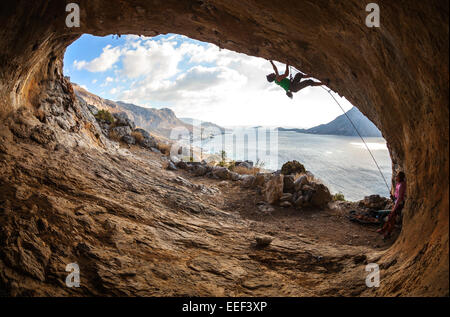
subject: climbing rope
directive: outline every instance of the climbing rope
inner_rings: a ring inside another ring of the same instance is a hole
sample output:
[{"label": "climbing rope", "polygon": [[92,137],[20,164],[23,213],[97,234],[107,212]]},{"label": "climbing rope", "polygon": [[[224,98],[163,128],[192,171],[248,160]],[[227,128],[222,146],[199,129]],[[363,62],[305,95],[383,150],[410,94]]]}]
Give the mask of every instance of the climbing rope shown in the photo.
[{"label": "climbing rope", "polygon": [[388,190],[388,192],[390,192],[390,188],[375,158],[373,154],[362,136],[356,127],[356,126],[345,111],[341,105],[331,92],[331,89],[327,89],[322,86],[319,86],[323,89],[329,94],[340,108],[351,124],[361,139],[366,148],[371,156]]},{"label": "climbing rope", "polygon": [[[388,191],[389,192],[391,191],[389,186],[384,175],[381,170],[373,154],[362,136],[356,127],[356,126],[350,118],[336,98],[335,98],[331,92],[331,89],[326,89],[325,87],[321,86],[319,86],[323,89],[330,95],[342,111],[349,121],[355,130],[365,146],[373,160],[385,184]],[[293,76],[291,75],[293,74],[292,70],[293,66],[289,65],[290,69],[290,79],[292,80]],[[296,69],[294,69],[298,72],[301,72]],[[303,71],[302,74],[304,74]]]}]

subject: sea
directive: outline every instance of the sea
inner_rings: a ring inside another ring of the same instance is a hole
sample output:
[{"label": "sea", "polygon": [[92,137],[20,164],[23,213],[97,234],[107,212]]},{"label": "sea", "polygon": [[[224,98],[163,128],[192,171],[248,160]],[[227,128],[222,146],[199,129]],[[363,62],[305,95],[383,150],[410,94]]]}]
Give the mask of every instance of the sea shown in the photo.
[{"label": "sea", "polygon": [[327,135],[321,135],[307,134],[289,131],[278,131],[272,128],[256,127],[252,128],[241,128],[227,129],[227,132],[221,135],[212,135],[202,140],[194,140],[194,146],[202,149],[202,153],[213,154],[218,154],[224,151],[228,160],[250,160],[266,169],[274,171],[280,169],[286,161],[296,160],[303,164],[307,170],[314,174],[318,178],[329,188],[332,193],[342,193],[346,200],[355,201],[360,200],[369,195],[377,194],[389,198],[389,191],[384,179],[390,187],[392,172],[392,165],[385,139],[377,137],[367,137],[363,139],[368,146],[381,170],[381,175],[374,161],[362,140],[358,137]]}]

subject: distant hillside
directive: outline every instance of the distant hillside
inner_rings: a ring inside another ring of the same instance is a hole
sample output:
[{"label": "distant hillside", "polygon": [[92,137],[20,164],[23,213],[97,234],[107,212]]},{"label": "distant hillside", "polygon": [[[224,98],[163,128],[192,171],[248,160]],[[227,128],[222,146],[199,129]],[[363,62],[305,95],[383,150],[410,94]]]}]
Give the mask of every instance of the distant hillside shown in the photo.
[{"label": "distant hillside", "polygon": [[[349,121],[347,117],[344,114],[339,116],[329,123],[320,125],[309,129],[292,129],[278,128],[279,131],[291,131],[295,132],[312,134],[331,135],[354,136],[358,135],[354,128]],[[358,130],[363,137],[381,137],[382,135],[379,129],[366,117],[355,107],[354,107],[348,111],[347,114],[355,125]]]},{"label": "distant hillside", "polygon": [[110,100],[104,99],[87,91],[78,85],[73,83],[72,84],[76,95],[81,98],[89,104],[101,109],[107,110],[113,113],[122,112],[126,112],[129,118],[139,127],[159,135],[166,137],[170,137],[170,131],[176,127],[183,127],[192,132],[192,125],[186,123],[177,118],[174,112],[167,108],[160,109],[152,108],[146,108],[131,104],[119,101],[115,102]]},{"label": "distant hillside", "polygon": [[196,122],[198,126],[201,122],[201,127],[203,128],[206,133],[214,134],[214,135],[222,133],[222,134],[225,133],[226,129],[218,125],[211,122],[205,122],[191,118],[180,118],[180,120],[187,124],[192,125],[194,125]]}]

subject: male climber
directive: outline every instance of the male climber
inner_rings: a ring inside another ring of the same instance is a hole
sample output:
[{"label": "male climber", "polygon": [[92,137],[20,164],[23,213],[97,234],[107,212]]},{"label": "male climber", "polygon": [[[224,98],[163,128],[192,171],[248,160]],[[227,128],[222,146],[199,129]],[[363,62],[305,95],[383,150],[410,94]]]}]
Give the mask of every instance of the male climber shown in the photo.
[{"label": "male climber", "polygon": [[300,81],[307,76],[301,73],[297,73],[293,79],[288,79],[289,73],[289,64],[286,64],[286,69],[284,74],[280,75],[277,68],[271,59],[270,62],[275,72],[268,75],[266,77],[269,82],[274,82],[285,90],[288,97],[293,98],[293,93],[295,93],[306,87],[311,86],[320,86],[324,83],[312,81],[311,79]]}]

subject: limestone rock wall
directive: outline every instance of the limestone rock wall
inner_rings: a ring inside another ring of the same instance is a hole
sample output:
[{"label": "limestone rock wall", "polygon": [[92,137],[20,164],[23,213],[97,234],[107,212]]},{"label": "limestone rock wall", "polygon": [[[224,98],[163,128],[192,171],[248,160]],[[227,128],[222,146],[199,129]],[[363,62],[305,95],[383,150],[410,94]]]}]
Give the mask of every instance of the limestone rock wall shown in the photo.
[{"label": "limestone rock wall", "polygon": [[449,127],[448,86],[448,1],[431,0],[377,1],[381,10],[381,28],[367,28],[364,23],[366,16],[365,3],[358,0],[339,1],[335,0],[288,0],[277,3],[272,0],[206,0],[188,1],[174,0],[154,1],[134,0],[77,0],[81,10],[81,27],[69,29],[65,25],[65,1],[2,1],[0,7],[0,118],[5,117],[20,107],[38,107],[38,97],[49,81],[62,79],[62,61],[65,48],[85,32],[96,35],[121,34],[134,34],[151,36],[169,32],[183,34],[199,40],[215,43],[221,47],[252,55],[291,63],[295,67],[321,80],[330,79],[330,87],[348,99],[379,127],[388,142],[393,161],[406,172],[408,183],[403,232],[397,242],[381,259],[387,264],[384,277],[390,286],[377,293],[384,295],[408,294],[413,295],[448,295],[448,239],[449,189],[448,135]]}]

